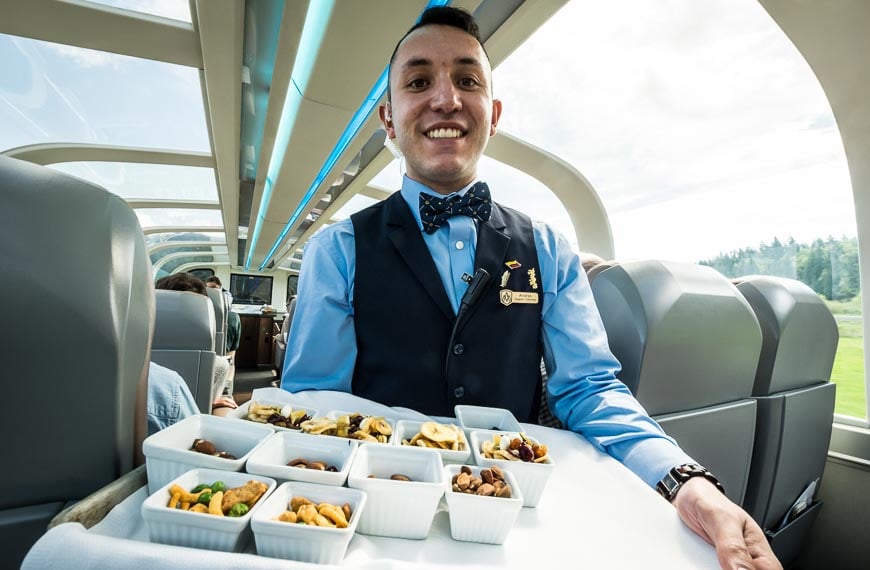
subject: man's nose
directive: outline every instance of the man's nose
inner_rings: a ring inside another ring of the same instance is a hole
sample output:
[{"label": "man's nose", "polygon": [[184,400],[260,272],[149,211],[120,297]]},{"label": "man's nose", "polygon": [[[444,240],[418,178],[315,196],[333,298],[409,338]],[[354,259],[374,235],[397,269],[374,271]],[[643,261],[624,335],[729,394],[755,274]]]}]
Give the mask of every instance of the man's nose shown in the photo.
[{"label": "man's nose", "polygon": [[444,80],[437,83],[432,93],[432,97],[430,101],[430,107],[435,111],[448,113],[459,110],[462,105],[460,94],[453,82],[449,80]]}]

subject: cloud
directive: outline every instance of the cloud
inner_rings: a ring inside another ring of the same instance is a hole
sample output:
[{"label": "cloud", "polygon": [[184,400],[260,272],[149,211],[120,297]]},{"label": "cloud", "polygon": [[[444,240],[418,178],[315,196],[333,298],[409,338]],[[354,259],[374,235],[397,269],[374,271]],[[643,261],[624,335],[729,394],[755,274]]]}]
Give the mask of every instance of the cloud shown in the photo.
[{"label": "cloud", "polygon": [[75,62],[79,67],[87,69],[94,68],[109,67],[113,69],[119,69],[124,65],[125,56],[116,54],[60,44],[46,42],[41,44],[47,49]]}]

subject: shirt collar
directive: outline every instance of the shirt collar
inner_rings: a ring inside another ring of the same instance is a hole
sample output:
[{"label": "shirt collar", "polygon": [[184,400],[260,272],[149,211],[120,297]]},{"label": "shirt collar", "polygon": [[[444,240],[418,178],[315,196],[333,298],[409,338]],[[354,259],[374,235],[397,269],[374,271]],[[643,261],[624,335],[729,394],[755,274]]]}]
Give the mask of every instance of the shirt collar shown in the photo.
[{"label": "shirt collar", "polygon": [[407,204],[420,230],[423,228],[419,209],[419,194],[424,193],[441,198],[444,198],[456,195],[463,196],[468,190],[472,186],[480,180],[476,179],[461,189],[446,196],[439,194],[427,186],[410,178],[404,174],[401,191],[401,195]]}]

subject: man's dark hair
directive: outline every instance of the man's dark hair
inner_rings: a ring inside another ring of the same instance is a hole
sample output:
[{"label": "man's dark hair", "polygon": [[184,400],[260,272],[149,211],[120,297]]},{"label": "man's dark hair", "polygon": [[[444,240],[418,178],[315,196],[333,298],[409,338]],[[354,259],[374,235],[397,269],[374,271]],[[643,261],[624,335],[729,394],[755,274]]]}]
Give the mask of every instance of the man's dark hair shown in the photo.
[{"label": "man's dark hair", "polygon": [[208,277],[205,281],[207,283],[214,283],[218,285],[218,287],[222,287],[222,284],[220,280],[216,275],[213,275]]},{"label": "man's dark hair", "polygon": [[155,284],[155,289],[162,289],[192,292],[207,296],[205,283],[197,277],[188,273],[176,273],[164,277],[158,280]]},{"label": "man's dark hair", "polygon": [[476,39],[487,56],[480,34],[478,26],[472,14],[461,8],[444,6],[430,8],[424,11],[417,23],[408,30],[397,43],[391,56],[388,69],[387,100],[391,101],[391,89],[390,74],[398,49],[407,37],[416,30],[426,26],[435,25],[449,26],[462,30]]}]

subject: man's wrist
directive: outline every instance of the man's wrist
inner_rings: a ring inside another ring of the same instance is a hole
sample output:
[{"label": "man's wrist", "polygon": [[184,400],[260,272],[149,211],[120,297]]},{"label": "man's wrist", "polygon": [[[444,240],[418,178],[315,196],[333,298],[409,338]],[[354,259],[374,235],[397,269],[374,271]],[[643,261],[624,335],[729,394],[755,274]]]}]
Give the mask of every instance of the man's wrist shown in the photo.
[{"label": "man's wrist", "polygon": [[674,467],[656,484],[656,491],[670,502],[673,502],[679,491],[686,482],[695,477],[702,477],[711,483],[724,494],[725,492],[724,488],[717,478],[707,469],[699,464],[690,463]]}]

